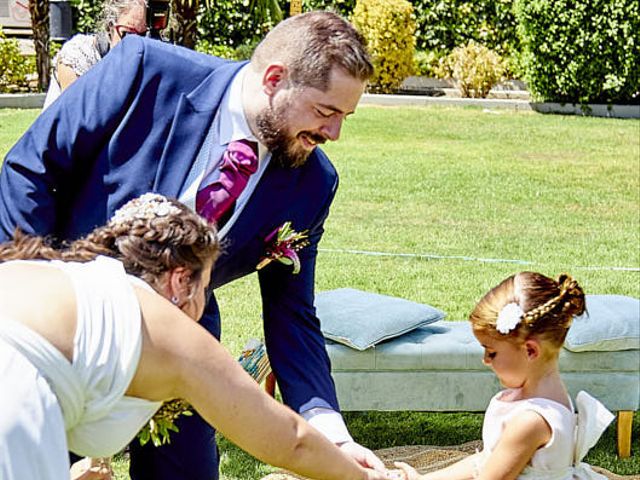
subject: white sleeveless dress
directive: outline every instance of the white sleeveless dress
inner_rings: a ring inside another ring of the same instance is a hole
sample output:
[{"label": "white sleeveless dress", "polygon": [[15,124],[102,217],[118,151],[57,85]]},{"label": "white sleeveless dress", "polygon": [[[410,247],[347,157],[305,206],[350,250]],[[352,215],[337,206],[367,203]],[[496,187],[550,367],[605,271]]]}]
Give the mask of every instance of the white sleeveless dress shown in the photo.
[{"label": "white sleeveless dress", "polygon": [[482,466],[499,441],[505,423],[515,416],[525,411],[534,411],[543,417],[552,429],[552,437],[546,445],[538,449],[523,472],[518,476],[518,480],[608,480],[604,476],[594,472],[588,464],[582,462],[589,449],[595,445],[602,434],[614,417],[600,402],[582,390],[576,397],[577,414],[563,405],[545,398],[535,398],[520,400],[509,400],[516,397],[517,390],[504,390],[493,397],[486,411],[483,426],[483,450],[478,469]]},{"label": "white sleeveless dress", "polygon": [[128,276],[120,262],[104,256],[87,263],[39,262],[65,271],[71,277],[76,293],[78,318],[74,342],[73,359],[71,363],[43,337],[21,324],[0,314],[0,437],[0,478],[4,480],[33,479],[44,480],[69,478],[68,449],[81,456],[103,457],[116,453],[132,440],[140,429],[160,407],[162,403],[124,396],[138,366],[142,345],[140,308],[131,283],[145,283],[136,278]]}]

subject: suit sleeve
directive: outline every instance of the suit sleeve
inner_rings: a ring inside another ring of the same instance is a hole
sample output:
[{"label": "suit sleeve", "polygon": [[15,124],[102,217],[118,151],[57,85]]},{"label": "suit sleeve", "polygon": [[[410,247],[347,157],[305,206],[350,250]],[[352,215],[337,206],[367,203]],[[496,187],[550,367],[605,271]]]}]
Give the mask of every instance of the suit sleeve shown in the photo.
[{"label": "suit sleeve", "polygon": [[126,111],[126,106],[140,81],[143,53],[143,43],[127,39],[110,52],[107,56],[73,84],[50,106],[43,112],[6,155],[0,174],[0,242],[11,238],[16,226],[26,232],[44,235],[56,233],[56,228],[78,189],[78,182],[83,182],[86,174],[114,133]]},{"label": "suit sleeve", "polygon": [[331,376],[331,367],[319,321],[315,313],[314,300],[315,267],[319,242],[324,230],[323,226],[337,187],[337,178],[325,205],[309,230],[310,244],[299,252],[301,267],[299,274],[293,274],[291,268],[275,262],[259,272],[263,309],[265,332],[265,339],[270,361],[285,403],[296,411],[301,412],[317,407],[328,408],[339,411],[334,382]]}]

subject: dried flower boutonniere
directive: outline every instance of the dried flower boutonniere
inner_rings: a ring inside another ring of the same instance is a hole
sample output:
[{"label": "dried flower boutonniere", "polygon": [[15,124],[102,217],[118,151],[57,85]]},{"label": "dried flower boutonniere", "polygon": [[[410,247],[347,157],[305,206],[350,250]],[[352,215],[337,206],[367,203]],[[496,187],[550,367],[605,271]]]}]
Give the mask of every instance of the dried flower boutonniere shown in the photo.
[{"label": "dried flower boutonniere", "polygon": [[185,401],[181,399],[175,399],[163,403],[163,405],[141,430],[138,434],[138,438],[141,445],[144,445],[150,441],[157,447],[165,444],[170,443],[170,432],[177,432],[178,428],[175,424],[175,420],[182,415],[189,416],[193,415],[191,406]]},{"label": "dried flower boutonniere", "polygon": [[[170,443],[170,438],[171,432],[178,432],[178,428],[174,422],[182,415],[189,416],[193,415],[193,410],[190,404],[181,399],[174,399],[164,403],[152,418],[141,430],[138,435],[139,442],[142,446],[151,441],[155,447]],[[245,346],[238,360],[240,364],[250,376],[260,383],[264,380],[271,371],[271,368],[264,343],[256,339],[250,339]]]},{"label": "dried flower boutonniere", "polygon": [[291,226],[291,221],[287,221],[268,235],[265,239],[265,243],[270,244],[267,250],[266,256],[261,259],[256,268],[260,270],[271,262],[276,260],[286,265],[292,265],[294,275],[300,272],[300,261],[297,252],[309,244],[307,230],[300,232],[296,232]]}]

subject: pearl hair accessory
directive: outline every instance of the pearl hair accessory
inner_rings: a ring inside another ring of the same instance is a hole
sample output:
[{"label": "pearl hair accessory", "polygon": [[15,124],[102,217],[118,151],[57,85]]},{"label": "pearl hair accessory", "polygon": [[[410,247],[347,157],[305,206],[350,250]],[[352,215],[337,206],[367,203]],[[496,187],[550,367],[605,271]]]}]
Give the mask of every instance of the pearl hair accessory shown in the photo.
[{"label": "pearl hair accessory", "polygon": [[514,302],[511,302],[503,307],[499,313],[496,322],[496,330],[502,334],[507,334],[512,330],[516,328],[521,321],[524,314],[524,312],[518,304]]},{"label": "pearl hair accessory", "polygon": [[161,195],[153,193],[146,193],[139,197],[128,202],[114,213],[113,217],[111,218],[110,223],[115,225],[130,223],[135,220],[150,220],[154,218],[162,217],[174,214],[176,215],[181,213],[180,209],[167,200],[167,198]]}]

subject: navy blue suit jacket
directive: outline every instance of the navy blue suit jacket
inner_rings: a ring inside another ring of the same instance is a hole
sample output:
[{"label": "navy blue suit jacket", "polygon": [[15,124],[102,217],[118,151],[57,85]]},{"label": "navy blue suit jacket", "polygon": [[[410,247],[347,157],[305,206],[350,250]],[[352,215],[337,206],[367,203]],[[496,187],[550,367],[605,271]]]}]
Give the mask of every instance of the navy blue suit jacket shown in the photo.
[{"label": "navy blue suit jacket", "polygon": [[[178,197],[190,167],[198,152],[228,84],[243,64],[220,59],[156,41],[129,36],[104,59],[78,80],[52,105],[42,113],[7,155],[0,174],[0,242],[9,239],[17,226],[26,232],[66,239],[74,239],[105,223],[118,207],[130,199],[148,191],[158,192],[171,197]],[[224,252],[214,268],[212,285],[216,287],[253,272],[266,250],[265,237],[285,221],[291,221],[297,231],[309,229],[311,244],[300,252],[301,272],[294,276],[289,267],[274,261],[259,272],[266,342],[271,362],[286,403],[296,410],[316,406],[338,407],[328,359],[314,306],[314,275],[317,247],[337,184],[337,174],[327,157],[317,148],[303,167],[292,169],[271,163],[241,214],[226,236]],[[217,306],[213,297],[207,309],[208,315],[217,316]]]}]

